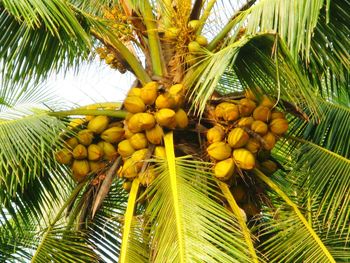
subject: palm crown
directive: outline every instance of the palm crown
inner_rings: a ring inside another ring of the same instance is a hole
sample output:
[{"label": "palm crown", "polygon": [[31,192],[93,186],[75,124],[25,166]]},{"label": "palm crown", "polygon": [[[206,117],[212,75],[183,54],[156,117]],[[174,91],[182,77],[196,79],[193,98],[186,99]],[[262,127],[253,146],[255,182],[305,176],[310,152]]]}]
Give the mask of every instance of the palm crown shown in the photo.
[{"label": "palm crown", "polygon": [[[350,260],[349,242],[350,188],[350,147],[349,37],[350,5],[349,1],[314,1],[250,0],[241,6],[218,0],[137,1],[133,0],[66,1],[54,0],[0,0],[1,24],[0,53],[2,73],[0,95],[0,259],[6,262],[195,262],[346,262]],[[75,68],[95,54],[120,73],[130,71],[137,78],[124,103],[103,102],[67,110],[66,106],[48,94],[44,82],[51,73]]]}]

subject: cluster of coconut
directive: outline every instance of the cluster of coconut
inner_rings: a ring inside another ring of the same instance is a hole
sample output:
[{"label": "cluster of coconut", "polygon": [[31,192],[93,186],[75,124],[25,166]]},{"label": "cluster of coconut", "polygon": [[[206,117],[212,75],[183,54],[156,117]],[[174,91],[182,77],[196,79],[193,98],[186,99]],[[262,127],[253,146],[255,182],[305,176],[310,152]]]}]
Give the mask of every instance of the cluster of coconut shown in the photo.
[{"label": "cluster of coconut", "polygon": [[125,131],[121,122],[113,122],[108,116],[87,116],[87,119],[76,119],[69,124],[69,128],[73,129],[76,134],[74,136],[70,137],[65,140],[65,147],[57,152],[55,156],[57,161],[62,164],[68,165],[71,167],[74,180],[78,182],[82,181],[90,172],[96,172],[104,168],[107,162],[114,160],[117,156],[117,145],[124,137]]},{"label": "cluster of coconut", "polygon": [[239,173],[243,170],[250,170],[257,166],[272,170],[275,166],[275,162],[262,158],[262,162],[258,163],[259,156],[268,156],[268,153],[272,150],[280,136],[282,136],[288,129],[288,122],[285,118],[284,113],[274,109],[275,102],[265,95],[261,98],[260,103],[257,98],[250,93],[246,93],[246,97],[237,102],[223,102],[217,105],[213,114],[216,121],[216,125],[208,130],[207,135],[208,146],[206,151],[215,164],[213,168],[216,177],[222,180],[228,180],[235,174]]},{"label": "cluster of coconut", "polygon": [[[118,152],[123,159],[123,164],[118,173],[120,177],[122,177],[130,181],[134,178],[138,176],[141,182],[150,183],[155,175],[153,167],[145,169],[143,161],[152,155],[163,158],[165,157],[165,150],[161,143],[163,143],[164,129],[186,128],[189,122],[186,112],[181,108],[183,103],[184,93],[184,86],[181,84],[174,85],[165,90],[161,91],[158,82],[150,82],[141,88],[131,88],[124,102],[124,106],[128,113],[124,123],[125,135],[125,139],[118,143]],[[148,146],[153,146],[155,152],[150,152],[153,148]]]}]

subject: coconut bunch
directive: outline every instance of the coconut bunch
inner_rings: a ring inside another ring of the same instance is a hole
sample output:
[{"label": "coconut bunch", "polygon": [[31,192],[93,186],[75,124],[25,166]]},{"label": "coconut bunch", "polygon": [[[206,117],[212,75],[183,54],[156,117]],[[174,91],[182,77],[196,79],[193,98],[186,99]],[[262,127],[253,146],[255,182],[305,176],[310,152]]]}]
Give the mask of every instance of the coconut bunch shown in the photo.
[{"label": "coconut bunch", "polygon": [[120,121],[116,121],[106,116],[87,116],[87,119],[76,119],[71,122],[68,127],[73,130],[75,136],[72,136],[65,139],[65,146],[62,150],[57,151],[55,157],[58,162],[65,165],[69,165],[72,171],[72,177],[76,182],[80,182],[91,172],[96,172],[103,169],[109,161],[114,160],[117,156],[117,144],[124,139],[125,130],[124,130],[123,125]]},{"label": "coconut bunch", "polygon": [[[118,175],[130,182],[138,176],[142,184],[147,185],[155,178],[154,167],[145,167],[149,164],[144,164],[144,160],[149,158],[153,154],[157,157],[165,158],[165,148],[161,146],[164,134],[164,130],[178,128],[182,129],[188,126],[188,118],[186,113],[182,108],[184,97],[184,88],[182,84],[175,84],[166,89],[164,88],[160,89],[158,82],[150,82],[141,88],[135,87],[130,90],[124,102],[124,107],[128,113],[124,123],[125,135],[125,139],[119,142],[117,150],[123,161],[123,166],[118,170]],[[154,154],[152,150],[154,147]]]},{"label": "coconut bunch", "polygon": [[274,147],[277,141],[288,129],[288,123],[283,112],[274,109],[275,102],[264,94],[260,100],[251,94],[246,93],[246,97],[237,102],[223,102],[217,105],[213,113],[216,124],[208,130],[206,135],[208,144],[207,148],[207,152],[214,164],[213,170],[216,177],[221,180],[229,180],[234,174],[242,174],[242,171],[249,171],[256,167],[264,169],[270,173],[277,170],[277,164],[269,160],[270,152]]}]

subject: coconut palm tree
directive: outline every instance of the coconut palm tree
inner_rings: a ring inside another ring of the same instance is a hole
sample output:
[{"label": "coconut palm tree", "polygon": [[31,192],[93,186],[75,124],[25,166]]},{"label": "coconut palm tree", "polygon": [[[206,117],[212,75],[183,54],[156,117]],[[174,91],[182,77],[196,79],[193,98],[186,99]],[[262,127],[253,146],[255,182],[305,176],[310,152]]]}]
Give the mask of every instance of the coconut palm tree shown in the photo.
[{"label": "coconut palm tree", "polygon": [[[138,1],[134,0],[65,0],[0,0],[1,35],[0,40],[1,76],[0,103],[0,259],[4,262],[350,262],[350,208],[350,107],[349,70],[350,2],[337,0],[317,1],[250,0],[244,3],[215,0]],[[116,70],[116,74],[131,72],[136,78],[123,105],[113,102],[102,102],[77,108],[69,108],[48,92],[45,81],[52,73],[75,69],[95,55]],[[71,166],[73,152],[74,158],[85,158],[84,152],[74,148],[83,128],[86,138],[105,150],[100,168],[92,169],[92,162],[75,160]],[[154,115],[162,133],[158,143],[148,131],[154,126]],[[140,153],[128,159],[120,144],[127,137],[130,152]],[[108,126],[121,133],[112,140],[108,132],[98,135]],[[242,124],[244,118],[259,124]],[[108,140],[112,142],[108,157],[106,145]]]}]

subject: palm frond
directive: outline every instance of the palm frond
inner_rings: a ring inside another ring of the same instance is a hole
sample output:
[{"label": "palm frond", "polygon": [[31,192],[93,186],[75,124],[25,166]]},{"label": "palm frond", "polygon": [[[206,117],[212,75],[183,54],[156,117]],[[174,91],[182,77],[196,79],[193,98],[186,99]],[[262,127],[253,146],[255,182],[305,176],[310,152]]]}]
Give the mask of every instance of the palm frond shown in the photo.
[{"label": "palm frond", "polygon": [[258,170],[254,170],[255,174],[265,183],[289,206],[287,210],[288,214],[287,216],[283,214],[282,210],[287,208],[279,207],[278,214],[270,214],[271,219],[266,219],[266,223],[261,224],[265,231],[264,235],[268,236],[266,241],[262,245],[264,251],[270,262],[336,262],[331,252],[317,233],[306,219],[302,212],[298,207],[296,203],[291,200],[274,182]]},{"label": "palm frond", "polygon": [[152,253],[151,257],[153,262],[177,261],[181,262],[202,260],[220,262],[252,262],[239,225],[235,218],[230,216],[223,206],[215,201],[215,196],[218,192],[216,185],[211,174],[203,164],[184,157],[175,159],[171,132],[165,136],[165,145],[168,159],[159,162],[160,167],[158,168],[159,176],[147,191],[150,201],[146,208],[146,215],[149,219]]}]

